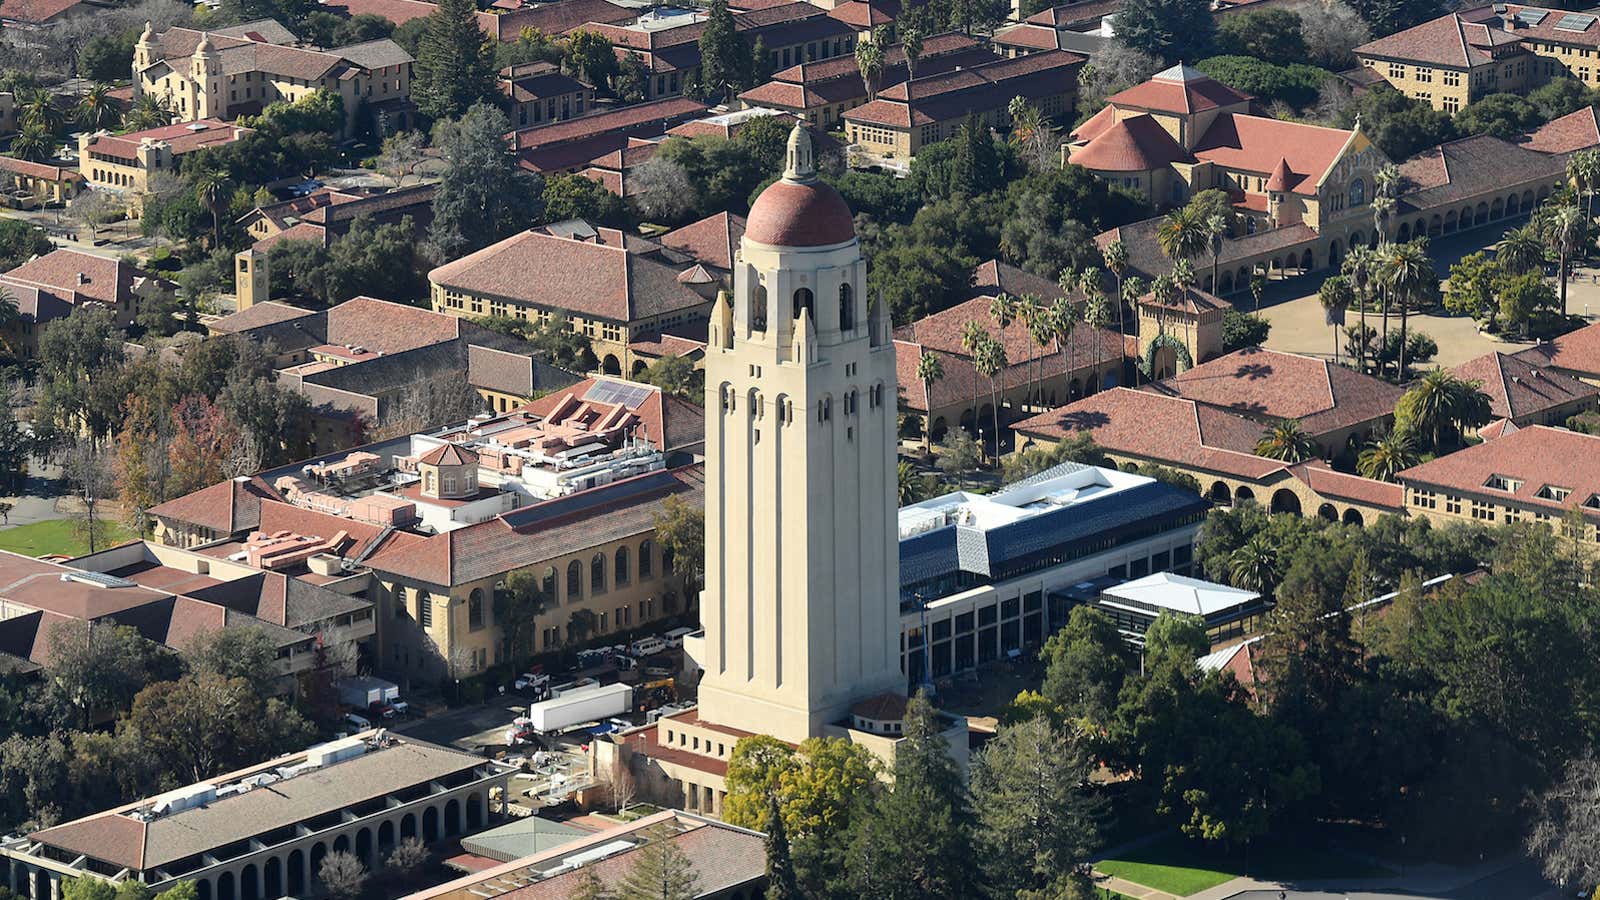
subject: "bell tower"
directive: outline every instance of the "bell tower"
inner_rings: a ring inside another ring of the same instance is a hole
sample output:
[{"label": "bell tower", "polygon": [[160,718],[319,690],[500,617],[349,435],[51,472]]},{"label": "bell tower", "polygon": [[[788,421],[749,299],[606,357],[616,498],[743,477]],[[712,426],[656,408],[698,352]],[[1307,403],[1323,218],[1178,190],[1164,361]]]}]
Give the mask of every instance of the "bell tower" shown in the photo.
[{"label": "bell tower", "polygon": [[894,351],[883,310],[865,297],[866,268],[848,207],[835,190],[818,179],[809,134],[798,124],[790,135],[785,174],[755,201],[735,263],[733,299],[721,295],[713,311],[706,362],[707,416],[706,576],[701,608],[704,637],[696,659],[705,671],[699,690],[699,719],[798,742],[847,717],[851,703],[887,692],[905,693],[900,669],[895,455],[896,387]]}]

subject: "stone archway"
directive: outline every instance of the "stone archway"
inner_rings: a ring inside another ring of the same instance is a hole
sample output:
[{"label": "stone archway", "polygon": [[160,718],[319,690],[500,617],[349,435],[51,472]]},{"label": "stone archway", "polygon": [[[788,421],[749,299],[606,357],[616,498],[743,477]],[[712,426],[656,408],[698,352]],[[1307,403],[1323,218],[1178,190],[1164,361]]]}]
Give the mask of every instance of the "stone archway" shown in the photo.
[{"label": "stone archway", "polygon": [[1231,492],[1226,483],[1219,481],[1215,481],[1207,492],[1207,498],[1215,503],[1223,505],[1231,505]]},{"label": "stone archway", "polygon": [[641,359],[636,359],[632,365],[630,377],[636,379],[640,375],[646,371],[648,367],[645,361]]},{"label": "stone archway", "polygon": [[235,877],[232,871],[224,871],[217,878],[216,900],[237,900],[235,889]]},{"label": "stone archway", "polygon": [[1302,273],[1311,271],[1314,267],[1314,256],[1311,249],[1307,248],[1302,255],[1300,267]]},{"label": "stone archway", "polygon": [[369,870],[376,868],[373,852],[373,835],[370,827],[363,827],[356,833],[355,846],[355,855],[367,865]]},{"label": "stone archway", "polygon": [[1364,526],[1364,518],[1361,512],[1353,508],[1347,508],[1343,515],[1342,520],[1345,525]]},{"label": "stone archway", "polygon": [[305,857],[304,852],[297,848],[289,853],[286,866],[287,876],[286,893],[296,895],[307,892],[309,886],[306,878]]},{"label": "stone archway", "polygon": [[1336,269],[1340,266],[1343,256],[1342,244],[1340,240],[1336,238],[1331,241],[1329,248],[1329,269]]},{"label": "stone archway", "polygon": [[1299,496],[1287,488],[1277,490],[1272,497],[1270,507],[1271,513],[1292,513],[1298,515],[1302,512]]},{"label": "stone archway", "polygon": [[351,843],[349,835],[345,834],[341,834],[336,837],[332,846],[333,853],[343,853],[348,854],[350,851]]},{"label": "stone archway", "polygon": [[197,895],[198,900],[213,900],[213,893],[211,880],[203,878],[196,881]]},{"label": "stone archway", "polygon": [[378,832],[378,846],[379,850],[385,852],[392,848],[395,844],[395,827],[393,822],[386,820],[379,825]]},{"label": "stone archway", "polygon": [[1504,215],[1504,208],[1501,198],[1495,197],[1490,208],[1490,219],[1501,219]]},{"label": "stone archway", "polygon": [[462,827],[460,801],[456,798],[451,798],[446,803],[444,809],[444,836],[452,836],[459,833]]},{"label": "stone archway", "polygon": [[239,891],[241,900],[261,900],[261,886],[259,878],[259,868],[252,862],[246,865],[240,870],[239,879]]},{"label": "stone archway", "polygon": [[1409,241],[1411,236],[1411,227],[1409,223],[1402,223],[1397,233],[1397,241],[1403,243]]},{"label": "stone archway", "polygon": [[1070,402],[1078,400],[1084,396],[1083,385],[1079,379],[1074,378],[1070,381],[1068,392],[1068,401]]},{"label": "stone archway", "polygon": [[439,813],[437,807],[429,806],[424,809],[422,819],[422,833],[424,841],[430,843],[437,841],[441,836],[440,832]]},{"label": "stone archway", "polygon": [[282,860],[275,856],[268,859],[263,866],[264,878],[264,892],[266,897],[271,898],[282,897],[286,892],[283,880],[283,867]]},{"label": "stone archway", "polygon": [[1253,502],[1255,497],[1252,489],[1247,486],[1241,486],[1235,491],[1234,500],[1235,505],[1245,502]]},{"label": "stone archway", "polygon": [[1332,503],[1323,503],[1318,507],[1317,515],[1321,518],[1330,522],[1337,523],[1339,518],[1337,510]]},{"label": "stone archway", "polygon": [[467,797],[466,813],[467,827],[469,831],[474,831],[483,827],[484,823],[484,800],[482,795],[478,793],[472,793]]},{"label": "stone archway", "polygon": [[602,361],[602,370],[605,374],[612,375],[620,375],[622,370],[620,362],[616,356],[612,354],[607,354]]},{"label": "stone archway", "polygon": [[1226,271],[1221,273],[1219,281],[1221,286],[1220,293],[1224,294],[1231,293],[1234,288],[1234,279],[1231,271]]},{"label": "stone archway", "polygon": [[1507,216],[1514,216],[1518,215],[1521,209],[1520,204],[1520,196],[1514,193],[1507,198],[1505,202],[1505,212]]},{"label": "stone archway", "polygon": [[309,856],[309,870],[307,874],[307,885],[312,884],[319,878],[320,868],[323,861],[327,854],[327,849],[323,842],[319,841],[312,846]]}]

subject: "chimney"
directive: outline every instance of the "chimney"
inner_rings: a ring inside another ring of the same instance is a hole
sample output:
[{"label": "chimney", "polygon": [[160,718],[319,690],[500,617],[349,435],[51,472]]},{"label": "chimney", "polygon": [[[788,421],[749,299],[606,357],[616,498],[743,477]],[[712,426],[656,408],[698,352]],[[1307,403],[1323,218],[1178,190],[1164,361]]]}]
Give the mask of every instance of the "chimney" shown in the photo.
[{"label": "chimney", "polygon": [[90,279],[87,273],[79,272],[77,275],[77,284],[81,286],[89,283]]}]

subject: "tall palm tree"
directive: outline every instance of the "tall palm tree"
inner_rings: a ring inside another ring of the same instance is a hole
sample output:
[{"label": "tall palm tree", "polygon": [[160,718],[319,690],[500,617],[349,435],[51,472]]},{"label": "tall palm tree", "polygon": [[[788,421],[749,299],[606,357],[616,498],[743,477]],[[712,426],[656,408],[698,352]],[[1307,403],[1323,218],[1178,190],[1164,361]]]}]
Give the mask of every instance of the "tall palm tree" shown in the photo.
[{"label": "tall palm tree", "polygon": [[1234,550],[1229,557],[1229,575],[1233,586],[1263,594],[1269,594],[1276,587],[1278,576],[1277,572],[1278,556],[1277,550],[1264,533],[1258,533],[1243,545]]},{"label": "tall palm tree", "polygon": [[920,491],[920,478],[911,462],[904,460],[899,460],[897,467],[897,500],[899,506],[907,506],[917,502]]},{"label": "tall palm tree", "polygon": [[1408,315],[1409,307],[1438,286],[1438,275],[1421,243],[1414,241],[1391,246],[1389,254],[1385,261],[1384,280],[1388,291],[1399,307],[1401,325],[1396,377],[1397,381],[1404,381],[1406,370],[1406,350]]},{"label": "tall palm tree", "polygon": [[[977,354],[984,341],[989,340],[989,334],[977,320],[968,320],[963,326],[960,338],[960,344],[970,359],[976,360]],[[978,394],[975,386],[972,405],[974,429],[977,430],[978,404]]]},{"label": "tall palm tree", "polygon": [[1004,292],[1001,292],[991,299],[988,309],[990,317],[994,322],[998,331],[1004,331],[1017,317],[1019,309],[1017,299]]},{"label": "tall palm tree", "polygon": [[1334,358],[1336,365],[1339,360],[1339,337],[1340,329],[1344,322],[1345,312],[1355,298],[1349,279],[1342,275],[1336,275],[1325,280],[1319,290],[1319,297],[1325,316],[1325,322],[1332,327],[1334,338]]},{"label": "tall palm tree", "polygon": [[925,398],[925,409],[927,413],[927,421],[924,430],[925,453],[931,456],[931,432],[933,425],[931,394],[932,386],[943,379],[945,374],[941,358],[934,353],[924,350],[917,363],[916,376],[923,385]]},{"label": "tall palm tree", "polygon": [[1225,239],[1230,229],[1228,218],[1224,214],[1216,213],[1207,218],[1206,227],[1208,242],[1212,260],[1211,271],[1211,292],[1219,293],[1218,271],[1220,260],[1220,253]]},{"label": "tall palm tree", "polygon": [[210,211],[213,219],[213,237],[212,250],[221,245],[221,219],[230,186],[226,173],[219,170],[209,169],[198,172],[193,182],[196,199]]},{"label": "tall palm tree", "polygon": [[[1095,291],[1083,305],[1083,323],[1089,327],[1089,334],[1093,349],[1093,360],[1090,378],[1094,379],[1097,391],[1103,386],[1099,371],[1102,345],[1101,334],[1109,325],[1111,313],[1109,301],[1103,292]],[[1085,396],[1089,393],[1086,380]]]},{"label": "tall palm tree", "polygon": [[35,126],[53,134],[60,130],[65,121],[65,116],[62,110],[56,103],[54,97],[45,90],[37,89],[28,93],[21,103],[19,109],[19,122],[25,126]]},{"label": "tall palm tree", "polygon": [[46,160],[54,154],[56,147],[55,137],[47,130],[34,124],[24,125],[12,142],[11,153],[14,157],[38,162]]},{"label": "tall palm tree", "polygon": [[[1059,352],[1067,356],[1068,363],[1066,381],[1069,385],[1074,362],[1072,352],[1072,335],[1076,328],[1077,320],[1071,303],[1065,296],[1057,299],[1047,308],[1045,317],[1055,339]],[[1067,387],[1067,400],[1071,400],[1069,387]]]},{"label": "tall palm tree", "polygon": [[1446,451],[1445,433],[1451,431],[1457,443],[1468,430],[1487,424],[1491,416],[1489,398],[1481,390],[1481,382],[1463,379],[1445,370],[1437,369],[1424,375],[1398,402],[1396,412],[1397,429],[1410,434],[1428,434],[1431,439],[1431,448],[1438,453]]},{"label": "tall palm tree", "polygon": [[1402,431],[1391,431],[1373,440],[1360,454],[1357,463],[1358,472],[1364,477],[1377,480],[1392,482],[1398,473],[1416,465],[1420,461],[1410,435]]},{"label": "tall palm tree", "polygon": [[1564,203],[1548,211],[1541,209],[1544,235],[1546,240],[1557,256],[1560,287],[1561,312],[1563,316],[1567,315],[1568,280],[1572,263],[1587,241],[1588,220],[1575,204]]},{"label": "tall palm tree", "polygon": [[907,26],[900,29],[900,42],[905,58],[907,69],[907,81],[916,78],[916,67],[922,54],[924,45],[920,31],[916,27]]},{"label": "tall palm tree", "polygon": [[1157,231],[1157,241],[1163,253],[1171,260],[1190,259],[1198,256],[1205,251],[1210,239],[1206,221],[1197,209],[1188,206],[1177,209],[1165,216]]},{"label": "tall palm tree", "polygon": [[1600,150],[1590,148],[1574,152],[1568,159],[1567,176],[1576,184],[1579,194],[1585,198],[1587,216],[1593,220],[1593,198],[1597,188],[1600,188]]},{"label": "tall palm tree", "polygon": [[1545,262],[1546,248],[1543,240],[1534,224],[1530,223],[1507,232],[1496,249],[1496,259],[1509,274],[1520,275],[1537,270]]},{"label": "tall palm tree", "polygon": [[8,334],[21,319],[20,307],[17,298],[8,287],[0,285],[0,344],[3,344],[8,353],[14,352],[14,348],[9,338]]},{"label": "tall palm tree", "polygon": [[168,108],[164,99],[154,94],[146,92],[140,95],[124,118],[124,126],[136,131],[160,127],[171,123],[173,112]]},{"label": "tall palm tree", "polygon": [[1359,370],[1365,374],[1367,370],[1366,347],[1366,311],[1372,287],[1375,261],[1371,249],[1364,247],[1352,247],[1342,263],[1342,272],[1348,280],[1358,305],[1360,328],[1363,338],[1359,347]]},{"label": "tall palm tree", "polygon": [[1034,402],[1035,378],[1034,362],[1035,358],[1034,347],[1048,343],[1049,335],[1043,320],[1044,308],[1039,297],[1033,294],[1023,294],[1015,299],[1016,318],[1023,326],[1028,335],[1028,372],[1029,384],[1027,398],[1024,404],[1024,409]]},{"label": "tall palm tree", "polygon": [[1297,419],[1281,418],[1267,426],[1254,449],[1255,455],[1290,463],[1302,462],[1316,455],[1316,446],[1310,435],[1304,431]]},{"label": "tall palm tree", "polygon": [[1400,174],[1396,165],[1389,163],[1378,168],[1374,173],[1374,193],[1372,204],[1374,227],[1378,234],[1380,243],[1388,240],[1388,221],[1396,208],[1400,185]]},{"label": "tall palm tree", "polygon": [[857,41],[854,52],[855,57],[866,94],[869,102],[875,98],[884,63],[883,48],[881,42],[875,39]]},{"label": "tall palm tree", "polygon": [[[1119,303],[1119,316],[1122,305],[1126,304],[1127,307],[1135,312],[1135,324],[1134,335],[1137,343],[1139,330],[1137,309],[1139,299],[1146,293],[1147,287],[1143,279],[1136,275],[1125,279],[1121,287],[1121,299]],[[1137,365],[1133,368],[1134,386],[1137,387],[1139,383],[1140,371]]]},{"label": "tall palm tree", "polygon": [[84,93],[77,103],[76,115],[79,125],[88,131],[109,130],[119,127],[121,120],[121,112],[109,97],[109,86],[102,83],[97,83]]},{"label": "tall palm tree", "polygon": [[991,390],[991,401],[994,430],[994,455],[997,460],[1000,455],[1000,432],[998,422],[999,405],[996,376],[1007,367],[1008,362],[1004,345],[989,336],[979,347],[975,359],[975,366],[978,372],[988,380]]},{"label": "tall palm tree", "polygon": [[1102,250],[1102,257],[1106,268],[1115,277],[1118,302],[1117,312],[1118,332],[1125,332],[1122,303],[1125,297],[1123,290],[1123,279],[1130,261],[1129,252],[1124,242],[1118,238],[1109,242]]}]

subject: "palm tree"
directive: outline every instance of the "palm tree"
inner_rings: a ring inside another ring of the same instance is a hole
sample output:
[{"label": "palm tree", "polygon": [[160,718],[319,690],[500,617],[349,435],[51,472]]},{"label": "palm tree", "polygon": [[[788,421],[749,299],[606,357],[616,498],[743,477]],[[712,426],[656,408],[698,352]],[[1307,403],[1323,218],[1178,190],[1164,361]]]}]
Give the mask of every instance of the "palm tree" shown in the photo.
[{"label": "palm tree", "polygon": [[1370,479],[1392,482],[1398,473],[1414,466],[1420,461],[1411,437],[1403,431],[1394,430],[1375,439],[1359,455],[1357,465],[1359,474]]},{"label": "palm tree", "polygon": [[30,92],[21,102],[18,119],[23,126],[35,126],[53,134],[60,130],[65,120],[63,112],[49,93],[41,89]]},{"label": "palm tree", "polygon": [[1196,209],[1189,207],[1182,207],[1166,215],[1157,231],[1157,241],[1163,253],[1174,261],[1194,258],[1204,252],[1210,241],[1207,223]]},{"label": "palm tree", "polygon": [[1255,455],[1290,463],[1302,462],[1316,455],[1317,448],[1310,435],[1305,432],[1297,419],[1281,418],[1267,426],[1254,449]]},{"label": "palm tree", "polygon": [[11,152],[14,157],[38,162],[48,159],[54,154],[56,147],[55,137],[47,130],[34,124],[24,125],[12,142]]},{"label": "palm tree", "polygon": [[1017,318],[1019,306],[1015,298],[1004,292],[1001,292],[990,300],[988,311],[998,330],[1003,332]]},{"label": "palm tree", "polygon": [[[1342,271],[1355,295],[1359,312],[1360,330],[1363,336],[1367,333],[1366,312],[1373,281],[1375,260],[1372,251],[1366,247],[1352,247],[1342,263]],[[1364,337],[1359,349],[1359,370],[1365,374],[1367,370],[1366,343]]]},{"label": "palm tree", "polygon": [[1225,239],[1230,229],[1228,218],[1219,212],[1210,216],[1206,221],[1206,228],[1209,247],[1212,259],[1211,274],[1211,289],[1214,294],[1219,291],[1218,274],[1220,259],[1220,253]]},{"label": "palm tree", "polygon": [[124,125],[135,131],[145,130],[170,124],[173,114],[162,98],[148,92],[140,95],[124,118]]},{"label": "palm tree", "polygon": [[1445,452],[1445,430],[1454,431],[1457,441],[1468,430],[1487,423],[1491,415],[1488,397],[1481,390],[1481,382],[1465,380],[1445,370],[1437,369],[1426,374],[1401,398],[1396,409],[1397,430],[1412,434],[1424,433],[1431,436],[1431,448],[1437,453]]},{"label": "palm tree", "polygon": [[[985,341],[989,339],[988,333],[977,320],[968,320],[963,326],[960,338],[960,344],[970,359],[975,360],[979,349]],[[978,403],[978,395],[976,389],[972,399],[972,405],[974,428],[977,429]]]},{"label": "palm tree", "polygon": [[1118,331],[1125,333],[1122,303],[1126,295],[1123,291],[1123,279],[1129,263],[1129,252],[1123,241],[1116,239],[1109,242],[1102,251],[1102,256],[1105,266],[1113,275],[1116,281],[1118,304],[1117,311]]},{"label": "palm tree", "polygon": [[1375,230],[1378,232],[1380,243],[1388,240],[1387,227],[1388,220],[1396,208],[1396,199],[1399,195],[1400,177],[1398,168],[1390,162],[1378,168],[1374,173],[1374,195],[1372,203]]},{"label": "palm tree", "polygon": [[1579,194],[1586,198],[1586,214],[1592,221],[1593,215],[1593,197],[1596,190],[1600,185],[1600,150],[1590,148],[1574,152],[1568,161],[1567,176],[1576,184]]},{"label": "palm tree", "polygon": [[916,503],[919,498],[921,479],[910,462],[905,460],[900,460],[897,467],[898,494],[897,495],[898,505],[905,506]]},{"label": "palm tree", "polygon": [[212,250],[221,245],[221,217],[230,186],[226,173],[219,170],[211,169],[198,172],[193,183],[196,199],[210,211],[213,219],[213,237]]},{"label": "palm tree", "polygon": [[1234,550],[1229,557],[1229,573],[1233,586],[1263,594],[1269,594],[1277,584],[1277,551],[1264,533],[1258,533],[1243,545]]},{"label": "palm tree", "polygon": [[[1046,311],[1045,318],[1057,343],[1058,351],[1068,356],[1068,364],[1066,382],[1070,384],[1073,362],[1071,346],[1071,340],[1077,321],[1072,305],[1067,298],[1063,297],[1055,300]],[[1068,387],[1068,398],[1070,402],[1070,391]]]},{"label": "palm tree", "polygon": [[[1135,326],[1134,335],[1137,343],[1139,330],[1137,308],[1138,302],[1148,288],[1143,279],[1136,275],[1126,278],[1121,287],[1121,297],[1119,303],[1119,315],[1123,304],[1135,311]],[[1136,388],[1139,383],[1140,370],[1137,365],[1133,369],[1134,384]]]},{"label": "palm tree", "polygon": [[[1095,381],[1097,392],[1102,385],[1099,370],[1102,346],[1101,333],[1110,323],[1110,304],[1103,292],[1097,291],[1088,298],[1083,307],[1083,321],[1090,329],[1090,338],[1093,348],[1093,363],[1090,377]],[[1089,393],[1086,380],[1085,395]]]},{"label": "palm tree", "polygon": [[979,347],[975,359],[975,369],[989,381],[991,389],[991,397],[994,431],[995,459],[1000,457],[1000,433],[998,421],[999,402],[997,392],[996,376],[1007,367],[1008,362],[1004,345],[991,337],[987,337]]},{"label": "palm tree", "polygon": [[1333,328],[1335,364],[1339,362],[1339,338],[1340,328],[1343,324],[1346,310],[1355,298],[1350,282],[1344,275],[1337,275],[1326,279],[1319,290],[1319,298],[1325,314],[1325,322]]},{"label": "palm tree", "polygon": [[855,57],[869,102],[875,98],[879,79],[882,73],[884,58],[881,42],[875,39],[857,41],[855,48]]},{"label": "palm tree", "polygon": [[21,315],[18,301],[16,297],[8,287],[0,284],[0,344],[4,345],[9,354],[15,351],[7,334],[21,319]]},{"label": "palm tree", "polygon": [[1034,363],[1035,357],[1035,347],[1047,344],[1050,336],[1043,320],[1044,308],[1038,296],[1033,294],[1024,294],[1015,299],[1016,317],[1028,334],[1028,374],[1029,382],[1027,398],[1024,403],[1025,411],[1034,401],[1035,379]]},{"label": "palm tree", "polygon": [[933,407],[931,401],[931,389],[934,384],[944,378],[945,374],[940,357],[931,352],[924,351],[917,362],[916,377],[924,384],[925,406],[927,414],[926,426],[924,430],[925,453],[931,456],[931,436]]},{"label": "palm tree", "polygon": [[1545,239],[1557,255],[1560,290],[1561,311],[1563,316],[1567,315],[1568,278],[1573,260],[1587,242],[1588,221],[1575,204],[1560,204],[1543,216]]},{"label": "palm tree", "polygon": [[1507,232],[1496,249],[1496,259],[1509,274],[1519,275],[1534,271],[1544,264],[1546,254],[1544,242],[1533,223],[1529,223]]},{"label": "palm tree", "polygon": [[923,41],[919,30],[915,27],[908,26],[901,28],[900,41],[905,58],[907,69],[907,81],[915,78],[915,71],[923,50]]},{"label": "palm tree", "polygon": [[1388,245],[1389,251],[1384,263],[1383,280],[1390,294],[1398,304],[1401,318],[1399,350],[1396,373],[1396,381],[1404,381],[1406,369],[1406,343],[1409,305],[1427,295],[1429,287],[1437,288],[1438,276],[1430,259],[1420,243],[1414,241],[1396,245]]},{"label": "palm tree", "polygon": [[121,115],[117,106],[111,102],[108,85],[96,83],[79,100],[76,111],[76,115],[79,125],[88,131],[111,130],[120,126]]}]

